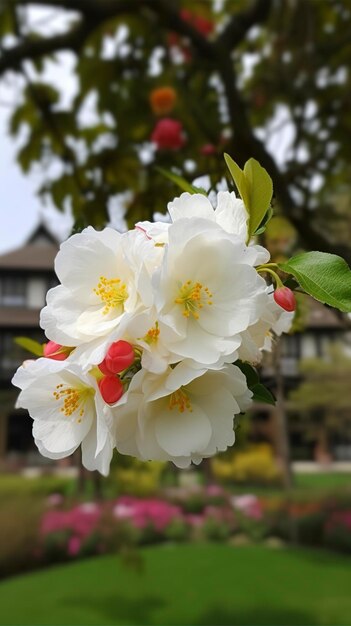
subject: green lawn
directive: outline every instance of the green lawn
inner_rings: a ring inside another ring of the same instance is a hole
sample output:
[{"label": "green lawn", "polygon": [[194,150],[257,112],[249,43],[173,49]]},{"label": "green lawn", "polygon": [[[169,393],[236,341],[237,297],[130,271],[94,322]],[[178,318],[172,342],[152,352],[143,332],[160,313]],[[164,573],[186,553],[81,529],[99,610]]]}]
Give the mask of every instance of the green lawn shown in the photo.
[{"label": "green lawn", "polygon": [[345,625],[351,623],[351,604],[350,583],[351,561],[345,557],[320,552],[291,550],[270,550],[264,547],[232,547],[224,545],[199,544],[150,548],[143,551],[144,571],[139,572],[122,565],[117,557],[102,557],[53,568],[0,583],[0,624],[5,625],[122,625],[153,624],[186,625],[298,625]]},{"label": "green lawn", "polygon": [[[298,499],[302,498],[317,499],[333,493],[334,494],[351,493],[351,472],[317,472],[315,473],[295,473],[293,487],[290,496]],[[232,484],[227,487],[235,493],[253,493],[262,496],[270,497],[285,496],[286,492],[281,486],[263,485],[252,485]]]},{"label": "green lawn", "polygon": [[[24,497],[45,497],[51,493],[59,492],[66,496],[75,496],[77,485],[75,480],[67,477],[43,476],[36,478],[26,478],[22,476],[14,475],[0,474],[0,505],[4,505],[6,501]],[[293,496],[300,497],[318,497],[331,492],[347,490],[351,493],[351,473],[343,472],[319,472],[317,473],[296,473],[294,479]],[[242,485],[238,483],[227,487],[236,493],[254,493],[264,496],[275,496],[284,495],[284,491],[281,487],[249,485]],[[118,493],[117,485],[110,480],[102,483],[103,492],[105,497],[110,498],[116,497]],[[85,489],[84,498],[93,498],[93,488],[92,481],[87,480]]]},{"label": "green lawn", "polygon": [[294,477],[294,481],[296,489],[317,490],[319,491],[324,490],[326,491],[341,490],[345,488],[351,489],[351,473],[347,472],[319,472],[315,473],[296,473]]}]

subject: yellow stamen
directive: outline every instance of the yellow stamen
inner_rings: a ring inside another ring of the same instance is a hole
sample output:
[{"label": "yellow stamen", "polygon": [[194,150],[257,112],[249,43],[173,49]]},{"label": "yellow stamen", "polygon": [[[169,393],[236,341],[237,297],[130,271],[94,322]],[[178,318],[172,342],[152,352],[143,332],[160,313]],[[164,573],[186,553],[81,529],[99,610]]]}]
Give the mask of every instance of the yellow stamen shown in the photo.
[{"label": "yellow stamen", "polygon": [[158,322],[156,321],[154,326],[149,329],[146,334],[143,338],[144,341],[150,345],[152,344],[156,344],[158,340],[160,333]]},{"label": "yellow stamen", "polygon": [[66,417],[71,417],[73,413],[78,412],[77,423],[81,423],[85,410],[84,405],[88,396],[95,391],[91,388],[83,386],[79,388],[70,387],[63,384],[58,384],[53,392],[53,396],[56,401],[63,402],[60,410],[64,415]]},{"label": "yellow stamen", "polygon": [[109,313],[111,309],[122,308],[129,295],[127,289],[126,284],[121,282],[120,278],[114,279],[108,279],[104,276],[100,276],[100,281],[95,289],[93,289],[94,293],[98,296],[105,305],[105,306],[102,312],[105,315]]},{"label": "yellow stamen", "polygon": [[183,315],[188,318],[191,316],[195,319],[199,319],[200,311],[205,305],[211,306],[213,303],[212,299],[213,295],[207,287],[205,287],[199,282],[194,283],[193,281],[187,280],[184,284],[179,286],[179,293],[174,302],[183,306],[184,308]]},{"label": "yellow stamen", "polygon": [[189,412],[193,412],[192,406],[189,397],[185,391],[181,388],[174,392],[173,392],[169,398],[169,402],[168,406],[169,410],[173,410],[173,408],[178,407],[178,411],[183,414],[187,409]]}]

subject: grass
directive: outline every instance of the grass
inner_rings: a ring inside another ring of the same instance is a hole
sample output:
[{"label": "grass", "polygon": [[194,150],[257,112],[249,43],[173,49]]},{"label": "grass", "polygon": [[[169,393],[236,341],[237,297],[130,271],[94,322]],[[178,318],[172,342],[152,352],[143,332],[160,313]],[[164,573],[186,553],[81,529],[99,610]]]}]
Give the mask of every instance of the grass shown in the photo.
[{"label": "grass", "polygon": [[[68,497],[76,495],[77,484],[75,479],[55,476],[44,476],[33,478],[26,478],[22,476],[14,475],[0,474],[0,505],[10,499],[26,497],[45,497],[51,493],[59,492]],[[293,496],[319,497],[324,494],[347,489],[351,490],[351,473],[343,472],[320,472],[311,474],[304,473],[295,474],[294,479]],[[262,496],[279,495],[284,495],[284,491],[281,487],[234,484],[228,487],[236,493],[255,493]],[[103,481],[102,486],[105,497],[116,497],[118,492],[116,485],[111,481]],[[91,480],[87,480],[84,495],[85,500],[93,497],[93,484]]]},{"label": "grass", "polygon": [[8,580],[0,584],[0,624],[32,626],[53,625],[136,625],[140,624],[247,625],[343,625],[350,624],[351,605],[350,586],[350,559],[317,551],[283,550],[270,550],[264,547],[235,547],[211,544],[152,547],[143,551],[144,569],[141,573],[124,565],[114,556],[95,558]]},{"label": "grass", "polygon": [[65,494],[73,483],[72,479],[63,477],[49,476],[43,476],[32,478],[27,478],[19,475],[3,474],[0,477],[0,504],[5,500],[17,497],[46,496],[52,493],[57,492]]},{"label": "grass", "polygon": [[[301,499],[317,499],[330,494],[351,494],[351,473],[347,472],[317,472],[315,473],[295,473],[293,487],[290,495],[294,498]],[[252,493],[259,496],[274,497],[281,496],[285,497],[287,493],[281,486],[267,485],[252,485],[232,484],[228,486],[230,490],[237,494],[242,493]]]},{"label": "grass", "polygon": [[316,473],[297,473],[294,478],[296,489],[307,490],[329,491],[340,490],[346,488],[351,488],[351,473],[345,472],[318,472]]}]

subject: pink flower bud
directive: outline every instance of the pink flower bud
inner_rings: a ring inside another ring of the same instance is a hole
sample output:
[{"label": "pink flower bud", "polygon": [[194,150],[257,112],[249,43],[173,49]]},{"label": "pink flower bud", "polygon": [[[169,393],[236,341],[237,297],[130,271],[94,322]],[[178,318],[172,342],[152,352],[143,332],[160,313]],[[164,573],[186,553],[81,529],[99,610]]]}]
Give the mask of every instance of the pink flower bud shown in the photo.
[{"label": "pink flower bud", "polygon": [[50,340],[45,345],[44,343],[43,351],[43,355],[48,358],[50,358],[56,360],[64,360],[68,357],[68,353],[63,346],[54,342]]},{"label": "pink flower bud", "polygon": [[101,395],[104,401],[109,404],[113,404],[117,402],[123,394],[124,390],[121,381],[118,377],[113,376],[109,375],[111,376],[106,376],[99,381],[98,384]]},{"label": "pink flower bud", "polygon": [[108,375],[120,373],[134,363],[135,357],[133,346],[129,343],[120,339],[120,341],[114,342],[109,348],[105,358],[101,364],[100,362],[99,368],[104,374]]},{"label": "pink flower bud", "polygon": [[291,312],[296,309],[296,301],[294,293],[287,287],[283,287],[276,289],[273,295],[276,303],[286,311]]}]

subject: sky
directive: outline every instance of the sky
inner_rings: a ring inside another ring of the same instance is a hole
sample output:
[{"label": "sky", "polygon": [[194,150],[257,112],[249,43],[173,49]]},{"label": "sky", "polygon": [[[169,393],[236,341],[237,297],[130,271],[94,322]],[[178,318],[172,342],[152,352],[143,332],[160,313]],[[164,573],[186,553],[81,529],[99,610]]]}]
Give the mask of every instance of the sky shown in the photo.
[{"label": "sky", "polygon": [[[42,219],[46,221],[52,230],[57,233],[59,238],[64,239],[69,233],[71,221],[57,211],[51,206],[45,208],[36,193],[43,176],[38,171],[30,172],[27,176],[23,174],[16,162],[16,152],[20,142],[14,140],[10,135],[8,128],[8,122],[12,109],[12,103],[17,103],[21,96],[21,85],[20,81],[14,72],[8,72],[0,81],[0,187],[1,191],[0,210],[0,253],[18,247],[26,240]],[[65,31],[67,20],[72,14],[64,14],[50,8],[35,7],[26,9],[25,21],[29,21],[41,35],[54,34]],[[59,63],[48,63],[45,77],[51,78],[55,82],[64,86],[63,92],[66,98],[66,104],[74,92],[74,85],[71,72],[72,65],[67,54],[62,53],[58,55]],[[32,73],[32,68],[27,64],[26,70]]]},{"label": "sky", "polygon": [[50,207],[45,210],[36,194],[36,189],[38,182],[38,176],[23,175],[15,160],[16,148],[13,139],[9,137],[7,126],[7,115],[3,113],[3,109],[0,105],[0,139],[1,143],[0,160],[0,186],[1,192],[0,217],[0,253],[21,246],[43,217],[53,230],[59,233],[60,239],[65,237],[69,228],[69,220]]}]

